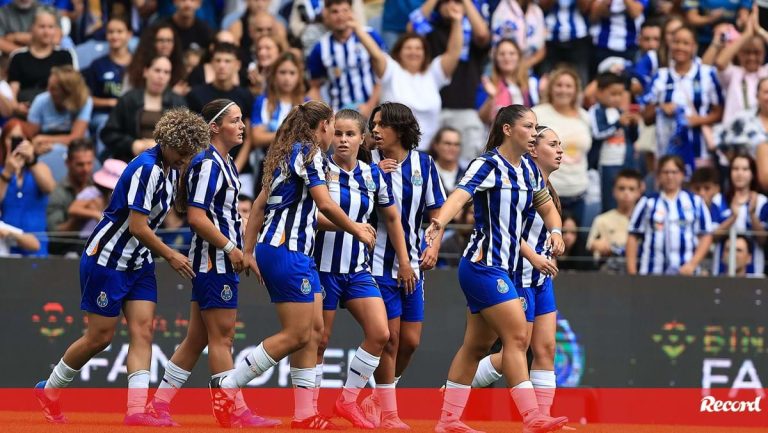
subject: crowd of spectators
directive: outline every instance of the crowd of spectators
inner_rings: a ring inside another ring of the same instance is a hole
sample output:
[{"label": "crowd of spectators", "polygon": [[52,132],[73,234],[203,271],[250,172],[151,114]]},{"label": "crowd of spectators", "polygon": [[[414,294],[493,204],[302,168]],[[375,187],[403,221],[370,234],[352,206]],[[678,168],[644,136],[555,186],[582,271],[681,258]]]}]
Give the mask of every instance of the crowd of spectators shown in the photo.
[{"label": "crowd of spectators", "polygon": [[[242,107],[249,133],[244,145],[232,152],[242,182],[243,213],[261,186],[262,162],[279,126],[292,107],[310,99],[323,99],[335,110],[352,107],[367,116],[378,103],[391,100],[411,106],[423,132],[418,148],[433,155],[447,193],[455,187],[469,161],[483,151],[488,126],[501,106],[523,104],[532,108],[540,123],[557,131],[565,148],[560,168],[549,179],[561,198],[567,253],[559,262],[561,269],[588,269],[647,274],[716,274],[763,275],[765,234],[768,219],[768,115],[767,12],[748,0],[725,2],[687,0],[155,0],[0,0],[0,254],[45,255],[77,254],[123,167],[137,154],[154,145],[151,132],[164,111],[180,105],[198,111],[210,100],[228,97]],[[470,233],[460,225],[444,242],[444,264],[451,265]],[[188,237],[183,216],[173,214],[164,223],[169,238],[183,244]],[[471,224],[473,211],[467,210],[454,222]]]}]

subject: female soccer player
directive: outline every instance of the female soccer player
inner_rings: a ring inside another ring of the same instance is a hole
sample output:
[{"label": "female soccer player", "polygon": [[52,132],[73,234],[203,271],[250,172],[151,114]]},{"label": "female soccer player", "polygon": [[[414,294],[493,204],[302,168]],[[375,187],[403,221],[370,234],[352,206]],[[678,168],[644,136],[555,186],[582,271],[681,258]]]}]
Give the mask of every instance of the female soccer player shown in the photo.
[{"label": "female soccer player", "polygon": [[510,105],[499,110],[486,145],[486,152],[471,163],[464,177],[427,230],[427,242],[432,243],[441,237],[445,227],[471,198],[475,201],[475,229],[459,265],[459,280],[467,301],[469,311],[463,344],[454,358],[449,371],[441,417],[435,429],[436,433],[475,431],[461,422],[460,418],[469,396],[470,386],[478,364],[499,336],[505,349],[502,353],[502,370],[512,386],[511,395],[522,417],[525,432],[542,432],[560,429],[567,419],[563,418],[554,419],[539,412],[536,396],[528,375],[526,355],[526,323],[519,296],[510,274],[519,258],[523,224],[532,207],[540,214],[551,235],[552,255],[558,256],[564,249],[560,227],[561,221],[538,168],[526,154],[536,138],[536,115],[523,105]]},{"label": "female soccer player", "polygon": [[657,177],[661,190],[650,197],[642,197],[635,207],[629,225],[630,234],[626,246],[627,273],[631,275],[639,274],[644,275],[693,275],[698,272],[698,266],[707,254],[712,242],[712,225],[710,212],[701,198],[689,191],[682,189],[685,176],[686,165],[681,157],[674,155],[665,155],[659,160]]},{"label": "female soccer player", "polygon": [[[316,368],[316,390],[319,390],[322,374],[322,360],[331,332],[338,304],[342,302],[363,328],[364,340],[350,363],[342,396],[336,403],[335,412],[360,428],[373,428],[374,424],[365,417],[357,404],[357,397],[380,362],[380,356],[389,338],[387,315],[381,293],[370,271],[368,251],[365,246],[348,234],[335,231],[318,232],[315,250],[315,258],[324,292],[323,308],[324,334],[318,352],[318,364]],[[364,138],[366,119],[357,111],[345,109],[338,112],[335,117],[335,134],[333,142],[333,154],[328,163],[327,180],[331,196],[357,223],[367,223],[377,207],[393,243],[399,265],[398,280],[403,281],[407,291],[412,291],[416,281],[415,273],[411,267],[398,209],[394,204],[391,187],[378,167],[358,160],[358,153]]]},{"label": "female soccer player", "polygon": [[390,337],[375,374],[376,393],[363,401],[363,410],[374,425],[389,428],[409,428],[399,419],[394,388],[419,344],[424,316],[424,293],[422,272],[434,267],[439,249],[439,242],[422,251],[422,232],[421,225],[426,211],[434,218],[445,200],[445,194],[434,162],[430,156],[416,150],[421,132],[418,124],[410,108],[402,104],[388,102],[375,108],[371,117],[371,128],[376,148],[372,153],[372,161],[385,171],[391,180],[393,195],[400,213],[411,268],[415,271],[417,280],[413,288],[400,278],[400,266],[394,246],[393,234],[383,220],[378,222],[377,237],[372,260],[372,272],[381,291],[387,310]]},{"label": "female soccer player", "polygon": [[[550,415],[556,381],[554,369],[556,318],[556,309],[552,278],[559,272],[556,266],[549,258],[548,232],[544,228],[544,220],[531,208],[523,225],[522,234],[527,243],[521,244],[521,254],[515,266],[515,286],[520,288],[518,294],[522,301],[527,323],[527,341],[534,355],[530,376],[536,395],[540,412],[545,415]],[[552,129],[540,125],[537,129],[536,143],[530,153],[541,173],[543,179],[559,213],[560,209],[558,196],[548,180],[550,174],[558,169],[563,155],[563,150],[560,139]],[[502,352],[481,359],[471,387],[486,387],[501,378]]]},{"label": "female soccer player", "polygon": [[[372,247],[376,233],[369,225],[352,221],[332,199],[327,189],[324,168],[324,153],[329,147],[334,135],[333,112],[326,104],[315,100],[294,107],[277,132],[275,141],[270,147],[265,163],[264,188],[255,201],[244,237],[245,254],[248,265],[265,284],[278,313],[283,329],[278,333],[266,339],[229,375],[212,381],[211,386],[215,401],[214,411],[221,424],[231,424],[230,419],[234,392],[271,367],[280,359],[291,354],[291,376],[295,391],[295,409],[292,428],[323,429],[336,428],[331,422],[317,413],[313,405],[317,351],[323,332],[321,286],[314,262],[310,255],[313,251],[318,209],[336,226],[351,234],[365,245]],[[256,248],[256,260],[251,256]]]},{"label": "female soccer player", "polygon": [[[166,371],[151,404],[157,415],[172,422],[169,411],[170,402],[187,380],[203,349],[208,346],[209,368],[214,379],[234,369],[231,351],[235,328],[239,278],[238,274],[245,265],[242,253],[241,219],[237,210],[237,198],[239,194],[238,173],[229,152],[235,147],[242,144],[245,127],[240,107],[228,99],[217,99],[205,105],[201,112],[210,130],[210,146],[192,159],[181,184],[180,200],[187,200],[184,206],[193,235],[189,258],[196,275],[193,281],[189,323],[187,335],[166,365]],[[239,393],[231,424],[240,427],[269,427],[278,425],[279,421],[265,419],[252,414]]]},{"label": "female soccer player", "polygon": [[185,109],[174,109],[165,113],[155,127],[154,138],[158,144],[142,153],[130,162],[118,181],[108,206],[88,241],[80,262],[81,308],[87,312],[88,326],[85,334],[69,347],[47,380],[37,383],[35,393],[47,420],[53,423],[67,422],[59,407],[59,389],[68,386],[86,362],[109,345],[115,332],[121,308],[126,318],[130,338],[127,365],[129,391],[127,412],[123,422],[128,425],[168,426],[169,422],[145,412],[150,376],[150,366],[154,316],[157,297],[157,285],[151,252],[163,258],[184,278],[195,278],[195,273],[187,257],[165,245],[155,233],[170,209],[174,200],[175,186],[179,176],[178,170],[194,155],[206,147],[209,141],[208,128],[200,116]]}]

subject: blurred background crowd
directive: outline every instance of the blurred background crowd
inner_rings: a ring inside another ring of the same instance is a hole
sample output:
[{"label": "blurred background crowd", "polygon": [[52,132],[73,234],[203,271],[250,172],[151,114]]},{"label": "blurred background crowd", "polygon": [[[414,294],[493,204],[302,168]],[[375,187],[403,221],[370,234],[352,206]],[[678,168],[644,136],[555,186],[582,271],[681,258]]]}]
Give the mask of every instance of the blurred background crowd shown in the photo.
[{"label": "blurred background crowd", "polygon": [[[242,108],[249,132],[244,144],[232,153],[242,182],[240,212],[247,219],[251,200],[260,188],[262,161],[278,127],[292,107],[309,99],[324,99],[333,109],[354,108],[367,116],[380,101],[402,102],[412,109],[423,131],[418,149],[432,154],[447,193],[455,187],[469,161],[483,151],[490,123],[500,107],[519,103],[533,108],[540,123],[556,130],[565,147],[560,168],[550,178],[562,201],[566,255],[559,260],[559,268],[623,273],[763,276],[765,235],[768,219],[768,87],[766,56],[768,2],[743,0],[136,0],[0,0],[0,255],[79,255],[127,162],[152,145],[153,127],[165,109],[183,105],[197,112],[212,99],[230,98]],[[454,266],[470,235],[473,212],[471,208],[458,217],[442,248],[440,265]],[[170,214],[161,235],[183,251],[191,236],[183,215]]]}]

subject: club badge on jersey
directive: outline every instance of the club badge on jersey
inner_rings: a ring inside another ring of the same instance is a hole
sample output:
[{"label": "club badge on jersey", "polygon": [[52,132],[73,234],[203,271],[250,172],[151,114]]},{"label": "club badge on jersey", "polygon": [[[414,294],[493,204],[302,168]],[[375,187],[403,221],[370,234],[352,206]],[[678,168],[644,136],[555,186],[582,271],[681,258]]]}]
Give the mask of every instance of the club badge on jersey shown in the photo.
[{"label": "club badge on jersey", "polygon": [[423,179],[419,170],[415,170],[411,178],[412,184],[415,186],[422,186],[423,184]]}]

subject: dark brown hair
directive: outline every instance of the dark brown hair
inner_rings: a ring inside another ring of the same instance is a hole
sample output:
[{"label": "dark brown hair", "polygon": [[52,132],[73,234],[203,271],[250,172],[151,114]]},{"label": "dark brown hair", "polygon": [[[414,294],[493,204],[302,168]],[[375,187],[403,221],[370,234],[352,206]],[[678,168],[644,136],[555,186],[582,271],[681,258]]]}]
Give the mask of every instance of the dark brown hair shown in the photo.
[{"label": "dark brown hair", "polygon": [[416,39],[421,42],[424,52],[424,58],[419,69],[421,73],[427,70],[431,61],[432,61],[429,46],[425,37],[412,32],[407,32],[398,39],[391,50],[391,55],[394,60],[401,64],[401,54],[404,44],[411,39]]}]

